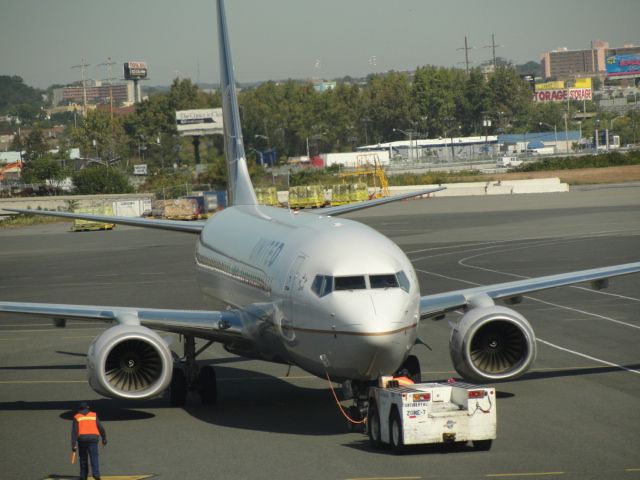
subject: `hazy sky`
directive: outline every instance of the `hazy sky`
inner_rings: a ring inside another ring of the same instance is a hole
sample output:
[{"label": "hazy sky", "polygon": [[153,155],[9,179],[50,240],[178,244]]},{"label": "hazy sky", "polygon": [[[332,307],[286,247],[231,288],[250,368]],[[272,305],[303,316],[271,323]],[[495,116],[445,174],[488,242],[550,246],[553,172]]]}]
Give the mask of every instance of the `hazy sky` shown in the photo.
[{"label": "hazy sky", "polygon": [[[227,0],[227,13],[237,81],[244,82],[290,78],[332,78],[346,75],[357,76],[394,69],[405,70],[428,64],[463,67],[465,34],[474,49],[469,51],[470,60],[476,65],[491,58],[491,34],[495,34],[498,55],[519,63],[539,59],[539,53],[555,48],[584,49],[595,39],[606,40],[613,46],[640,42],[640,0],[252,0]],[[107,79],[106,67],[97,65],[111,57],[115,63],[114,76],[122,77],[122,63],[129,60],[147,61],[149,68],[150,85],[168,85],[176,75],[207,83],[219,82],[215,0],[0,0],[0,75],[20,75],[28,85],[44,88],[54,83],[67,83],[80,79],[80,70],[69,68],[85,59],[88,64],[87,78]]]}]

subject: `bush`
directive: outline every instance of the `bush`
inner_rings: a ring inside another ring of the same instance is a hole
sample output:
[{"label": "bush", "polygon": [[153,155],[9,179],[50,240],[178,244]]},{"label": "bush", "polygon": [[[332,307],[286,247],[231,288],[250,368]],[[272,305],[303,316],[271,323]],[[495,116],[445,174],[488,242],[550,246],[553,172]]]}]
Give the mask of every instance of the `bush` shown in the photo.
[{"label": "bush", "polygon": [[633,165],[640,164],[640,152],[632,151],[624,154],[619,152],[614,152],[574,157],[562,157],[552,158],[534,162],[527,163],[513,170],[515,171],[524,172],[543,171],[556,170],[590,168],[602,168],[616,166]]},{"label": "bush", "polygon": [[127,176],[116,168],[103,166],[94,166],[75,172],[72,178],[76,189],[76,194],[106,194],[129,193],[133,191],[133,187],[129,184]]}]

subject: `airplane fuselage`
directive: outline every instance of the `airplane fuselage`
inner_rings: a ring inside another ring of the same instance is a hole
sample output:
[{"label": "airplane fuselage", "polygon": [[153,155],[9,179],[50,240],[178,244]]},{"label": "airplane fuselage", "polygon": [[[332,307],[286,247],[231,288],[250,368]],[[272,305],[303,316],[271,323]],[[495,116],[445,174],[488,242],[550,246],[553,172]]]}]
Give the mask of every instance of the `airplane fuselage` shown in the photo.
[{"label": "airplane fuselage", "polygon": [[199,282],[204,295],[214,306],[241,310],[244,314],[246,344],[253,347],[243,353],[241,341],[235,352],[268,360],[295,364],[316,375],[322,376],[327,372],[336,380],[350,379],[371,380],[383,374],[391,374],[400,366],[415,342],[419,311],[419,285],[411,262],[396,244],[376,231],[358,222],[272,207],[258,206],[235,206],[219,212],[207,222],[200,236],[195,255]]}]

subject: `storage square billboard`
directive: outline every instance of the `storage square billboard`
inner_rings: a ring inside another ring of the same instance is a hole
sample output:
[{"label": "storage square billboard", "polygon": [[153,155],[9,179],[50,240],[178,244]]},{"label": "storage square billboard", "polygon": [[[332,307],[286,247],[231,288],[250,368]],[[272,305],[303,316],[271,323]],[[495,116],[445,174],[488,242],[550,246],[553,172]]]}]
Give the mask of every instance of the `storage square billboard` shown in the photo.
[{"label": "storage square billboard", "polygon": [[539,102],[547,102],[556,101],[556,102],[572,100],[592,100],[592,88],[570,88],[568,89],[560,89],[536,91],[534,94],[534,101]]},{"label": "storage square billboard", "polygon": [[199,109],[176,111],[176,127],[179,134],[185,136],[193,136],[219,134],[223,134],[223,119],[221,107],[214,109]]}]

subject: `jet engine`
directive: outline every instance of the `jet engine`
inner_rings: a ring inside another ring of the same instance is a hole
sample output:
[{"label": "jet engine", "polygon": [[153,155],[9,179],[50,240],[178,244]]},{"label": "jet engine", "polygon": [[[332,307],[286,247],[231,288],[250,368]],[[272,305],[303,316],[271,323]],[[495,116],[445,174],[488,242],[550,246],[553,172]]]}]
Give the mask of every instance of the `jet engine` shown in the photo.
[{"label": "jet engine", "polygon": [[145,327],[137,325],[118,325],[108,329],[97,337],[90,346],[87,358],[87,367],[90,386],[98,393],[112,398],[145,399],[158,395],[168,386],[171,380],[173,365],[171,351],[166,342],[155,332]]},{"label": "jet engine", "polygon": [[535,335],[528,321],[516,311],[505,307],[492,305],[470,309],[453,328],[449,343],[451,359],[456,370],[464,378],[477,383],[513,379],[525,373],[532,365],[536,356],[536,346]]}]

